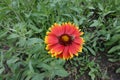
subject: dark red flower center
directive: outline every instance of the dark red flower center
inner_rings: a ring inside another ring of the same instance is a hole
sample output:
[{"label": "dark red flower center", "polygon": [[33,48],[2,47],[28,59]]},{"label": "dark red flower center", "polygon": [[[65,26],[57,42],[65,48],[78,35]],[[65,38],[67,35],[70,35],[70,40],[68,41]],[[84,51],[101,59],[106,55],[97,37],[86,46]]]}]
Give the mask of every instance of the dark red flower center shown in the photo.
[{"label": "dark red flower center", "polygon": [[71,44],[73,39],[71,38],[73,37],[66,34],[64,34],[60,36],[59,39],[59,43],[65,46],[70,45]]}]

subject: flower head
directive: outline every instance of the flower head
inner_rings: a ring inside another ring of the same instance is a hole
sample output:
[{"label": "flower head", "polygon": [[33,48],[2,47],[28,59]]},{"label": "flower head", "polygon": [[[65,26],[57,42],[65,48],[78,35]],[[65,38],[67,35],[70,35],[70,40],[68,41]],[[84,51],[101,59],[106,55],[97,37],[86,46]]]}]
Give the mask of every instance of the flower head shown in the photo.
[{"label": "flower head", "polygon": [[56,23],[50,27],[47,33],[46,34],[45,39],[45,43],[47,44],[46,48],[49,52],[47,53],[50,53],[52,57],[60,58],[65,59],[69,59],[73,57],[74,55],[78,56],[78,52],[82,52],[83,45],[84,43],[84,39],[80,36],[83,35],[83,31],[82,33],[81,30],[79,30],[77,26],[69,22],[67,23],[60,24],[62,25]]}]

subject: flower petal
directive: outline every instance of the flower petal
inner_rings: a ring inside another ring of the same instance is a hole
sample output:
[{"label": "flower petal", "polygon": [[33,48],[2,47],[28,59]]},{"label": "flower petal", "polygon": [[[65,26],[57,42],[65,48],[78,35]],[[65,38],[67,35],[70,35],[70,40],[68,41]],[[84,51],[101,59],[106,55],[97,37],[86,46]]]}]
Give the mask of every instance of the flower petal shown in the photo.
[{"label": "flower petal", "polygon": [[51,36],[46,36],[45,39],[45,43],[48,44],[54,44],[58,43],[58,38],[56,36],[50,35]]},{"label": "flower petal", "polygon": [[71,57],[69,51],[69,46],[66,46],[64,49],[63,53],[61,54],[63,54],[63,58],[66,59],[70,58]]},{"label": "flower petal", "polygon": [[76,37],[74,40],[75,43],[82,45],[84,44],[84,39],[80,37]]},{"label": "flower petal", "polygon": [[50,50],[52,54],[53,52],[54,57],[55,56],[63,52],[64,48],[64,46],[60,44],[57,44],[51,47],[53,48]]},{"label": "flower petal", "polygon": [[66,24],[68,23],[65,23],[65,34],[69,34],[70,35],[75,31],[75,27],[70,23]]},{"label": "flower petal", "polygon": [[61,27],[61,25],[56,24],[52,25],[55,26],[50,29],[51,31],[52,32],[47,35],[53,34],[57,36],[59,36],[63,34],[64,33],[64,29],[65,28]]},{"label": "flower petal", "polygon": [[82,52],[82,45],[78,44],[73,42],[71,46],[70,47],[69,52],[77,56],[78,56],[78,52]]},{"label": "flower petal", "polygon": [[79,37],[80,35],[80,34],[79,30],[75,29],[74,28],[74,32],[71,34],[75,37]]}]

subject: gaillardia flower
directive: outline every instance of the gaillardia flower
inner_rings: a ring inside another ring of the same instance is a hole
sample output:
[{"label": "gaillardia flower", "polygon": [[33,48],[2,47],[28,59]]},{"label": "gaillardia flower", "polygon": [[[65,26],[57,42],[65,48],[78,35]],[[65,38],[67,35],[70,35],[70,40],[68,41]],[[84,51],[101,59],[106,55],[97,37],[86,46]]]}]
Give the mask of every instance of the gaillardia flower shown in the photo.
[{"label": "gaillardia flower", "polygon": [[82,33],[81,30],[79,30],[77,26],[69,22],[67,23],[60,24],[62,25],[56,23],[50,27],[47,33],[46,32],[45,43],[47,44],[46,48],[49,52],[47,53],[50,53],[52,57],[60,58],[65,59],[69,59],[73,57],[74,55],[78,56],[78,52],[82,52],[83,45],[84,43],[84,39],[80,36],[83,35],[83,31]]}]

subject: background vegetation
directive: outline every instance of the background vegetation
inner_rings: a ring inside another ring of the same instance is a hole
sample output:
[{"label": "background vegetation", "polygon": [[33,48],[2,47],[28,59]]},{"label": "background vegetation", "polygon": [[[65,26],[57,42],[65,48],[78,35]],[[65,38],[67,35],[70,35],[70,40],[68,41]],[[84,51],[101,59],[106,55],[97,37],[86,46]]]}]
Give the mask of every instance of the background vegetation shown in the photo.
[{"label": "background vegetation", "polygon": [[[0,80],[120,80],[120,0],[0,0]],[[79,56],[67,61],[59,59],[51,58],[51,56],[47,54],[47,52],[45,49],[44,39],[46,31],[50,26],[56,22],[59,23],[65,22],[69,22],[69,21],[74,23],[80,27],[85,34],[84,35],[85,43],[84,48],[82,53],[79,53]]]}]

